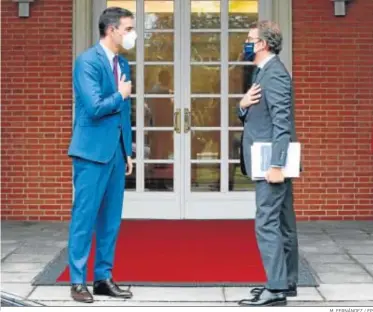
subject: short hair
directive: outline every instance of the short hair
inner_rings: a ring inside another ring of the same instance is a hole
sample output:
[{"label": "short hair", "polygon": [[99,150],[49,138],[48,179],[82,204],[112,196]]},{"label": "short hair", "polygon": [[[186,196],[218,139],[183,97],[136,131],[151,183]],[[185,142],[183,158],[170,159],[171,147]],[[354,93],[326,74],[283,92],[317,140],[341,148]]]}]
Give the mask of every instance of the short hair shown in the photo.
[{"label": "short hair", "polygon": [[109,26],[119,27],[120,23],[120,19],[128,17],[133,18],[134,16],[132,12],[126,9],[125,9],[118,7],[110,7],[106,9],[105,9],[100,16],[99,21],[99,29],[100,37],[102,38],[106,36],[106,33]]},{"label": "short hair", "polygon": [[267,43],[269,51],[277,55],[281,52],[282,48],[282,44],[283,38],[281,31],[277,23],[267,20],[263,20],[265,21],[261,21],[255,22],[250,25],[250,29],[258,29],[258,34],[259,38]]}]

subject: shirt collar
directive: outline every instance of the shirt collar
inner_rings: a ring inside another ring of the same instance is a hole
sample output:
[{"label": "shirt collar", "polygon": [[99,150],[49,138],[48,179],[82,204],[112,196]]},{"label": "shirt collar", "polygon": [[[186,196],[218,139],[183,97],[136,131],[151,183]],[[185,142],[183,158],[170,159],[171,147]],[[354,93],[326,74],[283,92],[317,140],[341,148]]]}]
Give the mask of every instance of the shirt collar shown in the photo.
[{"label": "shirt collar", "polygon": [[103,49],[104,50],[106,55],[108,58],[111,65],[113,64],[113,59],[115,55],[115,53],[114,53],[103,44],[101,40],[100,43],[100,44]]},{"label": "shirt collar", "polygon": [[275,54],[270,54],[268,57],[261,61],[258,65],[258,67],[262,69],[274,56],[275,58]]}]

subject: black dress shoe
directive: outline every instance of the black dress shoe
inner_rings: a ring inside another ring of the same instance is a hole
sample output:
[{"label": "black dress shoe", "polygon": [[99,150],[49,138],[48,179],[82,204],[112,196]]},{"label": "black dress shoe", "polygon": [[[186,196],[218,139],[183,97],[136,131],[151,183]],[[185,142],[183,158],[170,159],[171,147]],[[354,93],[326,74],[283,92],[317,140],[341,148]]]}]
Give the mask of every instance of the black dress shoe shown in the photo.
[{"label": "black dress shoe", "polygon": [[114,297],[121,297],[127,299],[133,298],[132,297],[132,293],[128,290],[123,290],[118,287],[113,281],[111,278],[106,280],[96,281],[94,282],[93,291],[94,295],[102,295]]},{"label": "black dress shoe", "polygon": [[244,299],[240,301],[239,300],[239,305],[244,306],[283,306],[287,305],[287,303],[286,296],[281,292],[273,292],[263,288],[260,292],[255,295],[252,299]]},{"label": "black dress shoe", "polygon": [[288,297],[296,297],[297,295],[297,285],[294,283],[290,284],[289,283],[288,289],[283,293]]},{"label": "black dress shoe", "polygon": [[[288,289],[284,290],[283,293],[284,293],[286,297],[296,297],[297,295],[297,287],[295,283],[291,283],[293,284],[289,284]],[[250,293],[253,295],[255,295],[263,290],[264,287],[257,287],[252,289],[251,288]]]},{"label": "black dress shoe", "polygon": [[93,303],[93,297],[86,286],[82,284],[73,284],[71,287],[70,294],[71,292],[71,296],[75,301],[87,303]]}]

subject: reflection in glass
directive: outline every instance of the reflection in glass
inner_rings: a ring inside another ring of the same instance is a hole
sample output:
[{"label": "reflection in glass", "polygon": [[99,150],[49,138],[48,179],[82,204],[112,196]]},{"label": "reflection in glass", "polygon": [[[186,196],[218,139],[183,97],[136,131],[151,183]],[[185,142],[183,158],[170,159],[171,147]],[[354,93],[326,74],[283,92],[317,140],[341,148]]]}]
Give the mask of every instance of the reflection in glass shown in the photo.
[{"label": "reflection in glass", "polygon": [[125,187],[126,190],[129,191],[135,191],[136,189],[136,163],[134,163],[133,166],[133,170],[131,175],[130,176],[126,176]]},{"label": "reflection in glass", "polygon": [[220,192],[220,164],[191,164],[191,192]]},{"label": "reflection in glass", "polygon": [[239,103],[241,99],[242,98],[230,98],[229,101],[229,127],[242,127],[242,123],[238,117],[237,111]]},{"label": "reflection in glass", "polygon": [[173,61],[174,55],[174,33],[145,33],[144,38],[145,42],[144,43],[145,50],[144,61],[159,61],[163,62],[168,61]]},{"label": "reflection in glass", "polygon": [[191,159],[206,160],[220,160],[220,131],[199,131],[191,130]]},{"label": "reflection in glass", "polygon": [[145,29],[149,30],[150,29],[174,29],[174,1],[144,1],[145,21]]},{"label": "reflection in glass", "polygon": [[247,38],[248,34],[248,32],[233,32],[229,33],[229,42],[228,46],[229,54],[229,61],[243,61],[243,52],[244,44]]},{"label": "reflection in glass", "polygon": [[132,95],[136,94],[136,65],[130,65],[130,71],[132,86],[132,93],[131,93]]},{"label": "reflection in glass", "polygon": [[193,65],[191,67],[191,92],[194,94],[202,93],[209,94],[220,94],[220,66]]},{"label": "reflection in glass", "polygon": [[144,65],[144,73],[145,93],[156,94],[173,94],[174,86],[174,69],[173,65]]},{"label": "reflection in glass", "polygon": [[229,164],[229,191],[254,191],[255,189],[255,184],[248,177],[243,175],[241,171],[241,166],[238,162],[234,164]]},{"label": "reflection in glass", "polygon": [[136,127],[136,98],[131,98],[131,127]]},{"label": "reflection in glass", "polygon": [[203,62],[220,61],[220,33],[191,33],[191,61],[198,62]]},{"label": "reflection in glass", "polygon": [[144,123],[145,127],[173,127],[174,125],[173,115],[174,111],[174,98],[144,98]]},{"label": "reflection in glass", "polygon": [[253,73],[254,66],[252,65],[237,65],[233,66],[230,66],[229,71],[229,93],[232,94],[243,94],[247,92],[251,85],[251,81]]},{"label": "reflection in glass", "polygon": [[220,115],[220,98],[191,98],[191,127],[221,127],[220,120],[221,116]]},{"label": "reflection in glass", "polygon": [[172,192],[174,188],[174,164],[144,164],[145,176],[145,191],[167,191]]},{"label": "reflection in glass", "polygon": [[144,140],[145,145],[144,150],[144,158],[147,159],[157,160],[166,159],[174,159],[174,144],[173,137],[174,131],[156,131],[150,130],[152,131],[144,131]]},{"label": "reflection in glass", "polygon": [[244,29],[249,29],[250,24],[258,20],[258,0],[247,0],[243,1],[231,0],[229,2],[229,29],[237,29],[239,28]]},{"label": "reflection in glass", "polygon": [[240,159],[241,139],[242,131],[229,131],[229,149],[228,151],[229,155],[229,159],[233,159],[236,160]]},{"label": "reflection in glass", "polygon": [[191,29],[215,29],[220,28],[220,1],[208,1],[202,0],[204,1],[191,1]]},{"label": "reflection in glass", "polygon": [[132,159],[136,159],[137,153],[136,138],[136,131],[134,130],[132,130]]}]

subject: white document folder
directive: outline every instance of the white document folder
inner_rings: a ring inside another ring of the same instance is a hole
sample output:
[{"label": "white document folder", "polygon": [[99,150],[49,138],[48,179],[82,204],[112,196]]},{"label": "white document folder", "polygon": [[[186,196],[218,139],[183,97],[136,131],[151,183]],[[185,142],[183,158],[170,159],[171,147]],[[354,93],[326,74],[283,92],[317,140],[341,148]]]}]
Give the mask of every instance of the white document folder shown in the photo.
[{"label": "white document folder", "polygon": [[[272,143],[268,142],[255,142],[251,147],[251,151],[252,179],[257,180],[264,179],[267,172],[271,166]],[[299,142],[290,142],[289,144],[286,163],[283,171],[285,178],[298,178],[300,174],[301,146]]]}]

